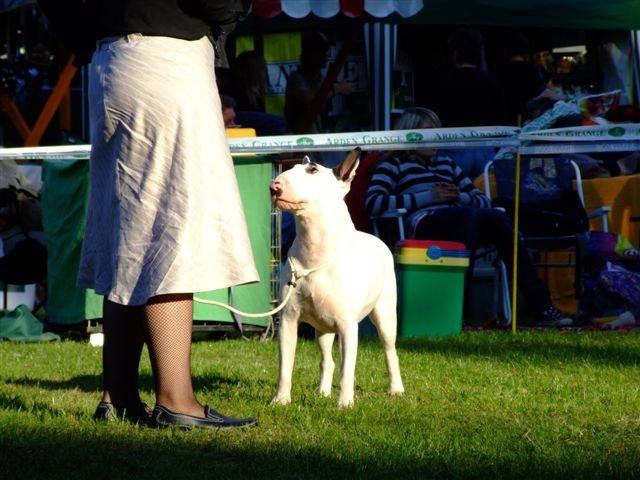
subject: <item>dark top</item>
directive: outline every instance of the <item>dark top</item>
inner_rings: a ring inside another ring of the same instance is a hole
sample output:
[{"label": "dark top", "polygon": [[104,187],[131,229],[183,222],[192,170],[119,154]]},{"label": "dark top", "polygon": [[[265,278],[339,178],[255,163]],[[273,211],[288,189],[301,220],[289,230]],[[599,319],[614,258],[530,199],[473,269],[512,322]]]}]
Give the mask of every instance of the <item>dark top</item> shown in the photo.
[{"label": "dark top", "polygon": [[203,20],[186,15],[183,10],[179,8],[176,1],[158,0],[96,1],[96,34],[97,38],[134,33],[140,33],[146,35],[161,35],[194,40],[209,33],[210,28]]},{"label": "dark top", "polygon": [[89,2],[81,0],[37,0],[39,4],[62,39],[78,58],[78,63],[88,63],[95,46],[95,40],[105,37],[133,33],[164,36],[193,40],[209,35],[217,36],[228,25],[232,25],[243,18],[248,10],[250,1],[246,0],[96,0]]},{"label": "dark top", "polygon": [[499,79],[502,81],[506,97],[507,105],[508,124],[517,126],[519,118],[524,124],[525,116],[525,107],[527,103],[542,92],[545,88],[543,77],[539,68],[531,62],[525,61],[508,61],[502,65],[496,73]]},{"label": "dark top", "polygon": [[301,67],[290,75],[287,81],[285,92],[285,99],[284,114],[286,130],[293,133],[324,133],[323,118],[326,107],[322,109],[314,120],[308,131],[303,131],[304,123],[313,101],[307,101],[303,96],[302,92],[309,91],[317,92],[323,83],[323,78],[319,70],[310,71]]},{"label": "dark top", "polygon": [[265,112],[266,110],[264,105],[252,101],[246,93],[242,85],[230,84],[226,90],[229,95],[235,99],[236,103],[235,108],[236,112]]},{"label": "dark top", "polygon": [[444,127],[466,127],[503,125],[506,120],[506,105],[504,92],[500,81],[494,76],[477,68],[460,68],[444,72],[436,76],[427,88],[416,96],[420,105],[432,109],[440,118]]}]

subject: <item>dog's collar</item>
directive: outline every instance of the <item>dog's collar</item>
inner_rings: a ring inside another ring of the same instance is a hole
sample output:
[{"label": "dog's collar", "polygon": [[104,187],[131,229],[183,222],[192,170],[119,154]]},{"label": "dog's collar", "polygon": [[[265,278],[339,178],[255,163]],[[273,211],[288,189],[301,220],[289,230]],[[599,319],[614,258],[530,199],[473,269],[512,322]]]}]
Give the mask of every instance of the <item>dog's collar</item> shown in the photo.
[{"label": "dog's collar", "polygon": [[292,283],[295,287],[295,280],[305,277],[312,273],[325,267],[334,261],[333,257],[327,261],[315,267],[308,269],[297,269],[291,256],[288,256],[287,259],[291,267],[292,279]]}]

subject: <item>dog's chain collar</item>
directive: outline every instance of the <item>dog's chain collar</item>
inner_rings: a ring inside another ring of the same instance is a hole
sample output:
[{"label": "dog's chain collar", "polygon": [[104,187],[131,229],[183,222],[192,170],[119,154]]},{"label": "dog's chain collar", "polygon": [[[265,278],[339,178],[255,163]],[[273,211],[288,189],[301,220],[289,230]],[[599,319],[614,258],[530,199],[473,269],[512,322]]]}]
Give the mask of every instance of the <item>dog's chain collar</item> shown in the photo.
[{"label": "dog's chain collar", "polygon": [[331,259],[315,267],[308,269],[296,269],[296,267],[291,256],[288,256],[287,259],[291,267],[291,271],[292,277],[288,284],[294,288],[296,287],[296,280],[303,278],[316,271],[321,269],[325,267],[334,261],[334,258]]}]

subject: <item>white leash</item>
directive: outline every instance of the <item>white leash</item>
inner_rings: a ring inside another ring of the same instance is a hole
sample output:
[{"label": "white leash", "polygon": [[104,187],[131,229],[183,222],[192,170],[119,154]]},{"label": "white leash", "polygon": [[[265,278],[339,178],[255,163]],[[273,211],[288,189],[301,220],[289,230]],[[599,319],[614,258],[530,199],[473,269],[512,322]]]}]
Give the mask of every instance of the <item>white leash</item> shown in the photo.
[{"label": "white leash", "polygon": [[218,306],[226,309],[239,315],[251,318],[257,318],[273,316],[274,315],[284,308],[284,307],[289,300],[296,286],[296,281],[301,278],[305,277],[314,272],[323,268],[333,261],[333,258],[326,262],[320,265],[310,269],[302,269],[296,270],[294,263],[291,257],[286,258],[291,266],[291,278],[287,285],[289,288],[285,297],[279,306],[269,312],[261,313],[251,313],[243,312],[229,305],[217,301],[200,298],[194,296],[194,301],[201,303]]}]

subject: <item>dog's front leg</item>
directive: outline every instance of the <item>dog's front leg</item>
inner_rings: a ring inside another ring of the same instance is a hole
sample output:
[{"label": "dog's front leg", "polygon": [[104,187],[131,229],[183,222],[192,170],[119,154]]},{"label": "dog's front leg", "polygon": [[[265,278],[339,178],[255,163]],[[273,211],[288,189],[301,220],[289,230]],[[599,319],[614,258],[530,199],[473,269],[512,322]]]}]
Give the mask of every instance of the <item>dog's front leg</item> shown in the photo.
[{"label": "dog's front leg", "polygon": [[330,396],[331,392],[333,375],[335,367],[335,364],[332,357],[332,348],[335,336],[333,333],[322,333],[316,330],[316,339],[320,349],[321,353],[320,374],[319,395],[326,397]]},{"label": "dog's front leg", "polygon": [[292,318],[284,314],[280,322],[279,334],[279,379],[276,393],[272,401],[273,404],[281,404],[283,405],[291,403],[291,398],[292,376],[296,351],[298,323],[296,318]]},{"label": "dog's front leg", "polygon": [[355,367],[356,363],[358,342],[358,322],[352,320],[348,325],[345,331],[340,333],[341,359],[340,388],[338,403],[339,408],[349,407],[353,405],[354,400]]}]

